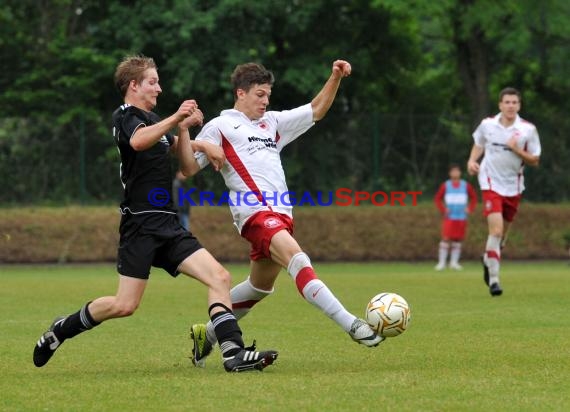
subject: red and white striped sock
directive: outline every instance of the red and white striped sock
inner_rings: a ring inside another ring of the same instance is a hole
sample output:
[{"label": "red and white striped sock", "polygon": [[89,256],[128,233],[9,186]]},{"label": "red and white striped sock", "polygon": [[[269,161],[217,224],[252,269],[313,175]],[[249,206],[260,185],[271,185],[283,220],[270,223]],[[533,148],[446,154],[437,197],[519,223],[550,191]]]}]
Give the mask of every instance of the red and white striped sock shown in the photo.
[{"label": "red and white striped sock", "polygon": [[342,329],[348,332],[356,317],[347,311],[326,285],[317,277],[309,258],[304,252],[299,252],[292,257],[289,263],[287,270],[295,281],[298,289],[302,296],[309,302],[318,308],[329,317],[335,321]]},{"label": "red and white striped sock", "polygon": [[230,292],[233,313],[238,320],[247,314],[251,310],[253,306],[266,297],[273,293],[274,289],[267,291],[256,288],[251,284],[249,277],[246,280],[233,287]]},{"label": "red and white striped sock", "polygon": [[488,268],[489,272],[489,284],[491,285],[499,282],[500,261],[501,251],[501,237],[497,236],[489,235],[487,241],[486,246],[486,250],[484,259],[485,263]]}]

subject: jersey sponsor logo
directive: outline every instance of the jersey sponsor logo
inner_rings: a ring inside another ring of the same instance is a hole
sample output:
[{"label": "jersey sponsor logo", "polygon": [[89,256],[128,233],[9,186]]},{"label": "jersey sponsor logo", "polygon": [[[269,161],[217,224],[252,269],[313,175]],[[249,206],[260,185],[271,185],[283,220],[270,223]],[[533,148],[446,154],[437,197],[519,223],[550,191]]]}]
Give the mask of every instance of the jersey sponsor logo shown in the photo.
[{"label": "jersey sponsor logo", "polygon": [[264,221],[264,225],[266,228],[271,229],[278,227],[282,224],[281,223],[278,219],[274,218],[269,218]]},{"label": "jersey sponsor logo", "polygon": [[511,148],[507,145],[502,143],[492,142],[491,145],[497,147],[497,151],[498,149],[500,152],[501,148],[503,151],[511,151]]},{"label": "jersey sponsor logo", "polygon": [[249,138],[248,136],[248,142],[252,143],[257,142],[264,144],[267,148],[276,148],[276,144],[274,140],[270,138],[262,138],[254,136],[250,136]]}]

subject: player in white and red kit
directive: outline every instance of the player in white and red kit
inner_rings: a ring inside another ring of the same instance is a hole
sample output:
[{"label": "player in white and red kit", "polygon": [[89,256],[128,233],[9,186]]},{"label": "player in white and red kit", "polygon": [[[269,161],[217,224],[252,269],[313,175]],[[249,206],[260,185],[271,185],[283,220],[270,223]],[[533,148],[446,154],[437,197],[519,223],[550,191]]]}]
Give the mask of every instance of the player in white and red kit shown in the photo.
[{"label": "player in white and red kit", "polygon": [[466,235],[467,221],[468,214],[472,213],[477,203],[477,195],[472,185],[461,178],[461,167],[455,163],[449,166],[449,179],[441,184],[433,200],[443,217],[441,232],[441,240],[439,244],[438,259],[438,263],[434,268],[439,271],[445,269],[448,253],[450,256],[449,268],[456,270],[463,269],[459,263],[461,253],[462,243]]},{"label": "player in white and red kit", "polygon": [[[520,118],[518,114],[521,106],[521,96],[519,91],[513,88],[506,88],[499,93],[499,104],[500,114],[483,120],[473,134],[474,144],[467,165],[469,174],[478,174],[478,180],[482,193],[484,214],[487,218],[489,233],[483,258],[484,278],[492,296],[502,295],[502,289],[499,282],[499,276],[501,249],[506,239],[510,225],[516,215],[524,187],[524,165],[538,166],[541,153],[541,145],[536,127],[531,123]],[[480,165],[478,161],[484,153],[484,157]]]},{"label": "player in white and red kit", "polygon": [[[267,111],[274,80],[272,73],[259,64],[249,63],[237,66],[232,75],[232,81],[235,103],[233,109],[222,111],[220,116],[206,124],[195,140],[221,145],[228,160],[220,170],[230,192],[229,201],[234,223],[241,235],[251,243],[251,271],[248,279],[231,289],[233,311],[238,319],[245,315],[253,306],[273,292],[275,281],[281,269],[285,268],[294,280],[301,295],[333,320],[357,342],[369,346],[377,346],[383,339],[374,333],[367,323],[348,312],[323,282],[316,275],[309,258],[293,237],[293,220],[291,203],[286,195],[288,190],[280,157],[281,150],[325,116],[333,102],[342,78],[351,75],[351,66],[347,61],[337,60],[332,64],[332,73],[322,89],[310,103],[288,111]],[[194,342],[193,363],[201,366],[216,340],[210,321],[207,325],[192,325],[192,335]],[[197,153],[197,160],[202,168],[209,164],[206,156]],[[201,339],[205,327],[207,339]]]}]

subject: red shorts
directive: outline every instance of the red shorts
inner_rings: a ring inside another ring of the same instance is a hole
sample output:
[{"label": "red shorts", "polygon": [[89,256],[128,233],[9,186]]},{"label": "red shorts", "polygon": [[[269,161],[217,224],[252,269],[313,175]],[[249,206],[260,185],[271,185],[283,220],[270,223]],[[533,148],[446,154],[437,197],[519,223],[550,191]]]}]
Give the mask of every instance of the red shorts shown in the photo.
[{"label": "red shorts", "polygon": [[485,217],[492,213],[501,213],[505,221],[512,222],[517,212],[521,197],[521,195],[511,196],[510,197],[502,196],[493,191],[487,190],[482,190],[483,207],[483,212]]},{"label": "red shorts", "polygon": [[442,239],[452,240],[453,241],[462,241],[465,237],[467,224],[467,220],[456,220],[444,219],[442,225]]},{"label": "red shorts", "polygon": [[287,230],[292,236],[293,232],[293,220],[287,215],[270,211],[261,211],[256,213],[248,219],[242,229],[241,236],[251,243],[250,259],[255,261],[265,258],[272,258],[269,250],[272,237],[278,232],[282,230]]}]

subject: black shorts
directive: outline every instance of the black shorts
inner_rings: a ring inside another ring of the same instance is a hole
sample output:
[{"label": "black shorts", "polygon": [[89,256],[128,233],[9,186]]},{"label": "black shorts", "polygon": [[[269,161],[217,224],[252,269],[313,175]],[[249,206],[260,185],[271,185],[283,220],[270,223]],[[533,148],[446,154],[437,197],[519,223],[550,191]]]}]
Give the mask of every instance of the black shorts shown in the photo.
[{"label": "black shorts", "polygon": [[162,213],[146,213],[134,215],[129,213],[122,215],[119,231],[120,235],[120,241],[118,251],[117,270],[121,275],[143,279],[149,279],[151,266],[162,268],[174,277],[178,275],[178,267],[182,261],[203,247],[198,240],[180,224],[176,214]]}]

